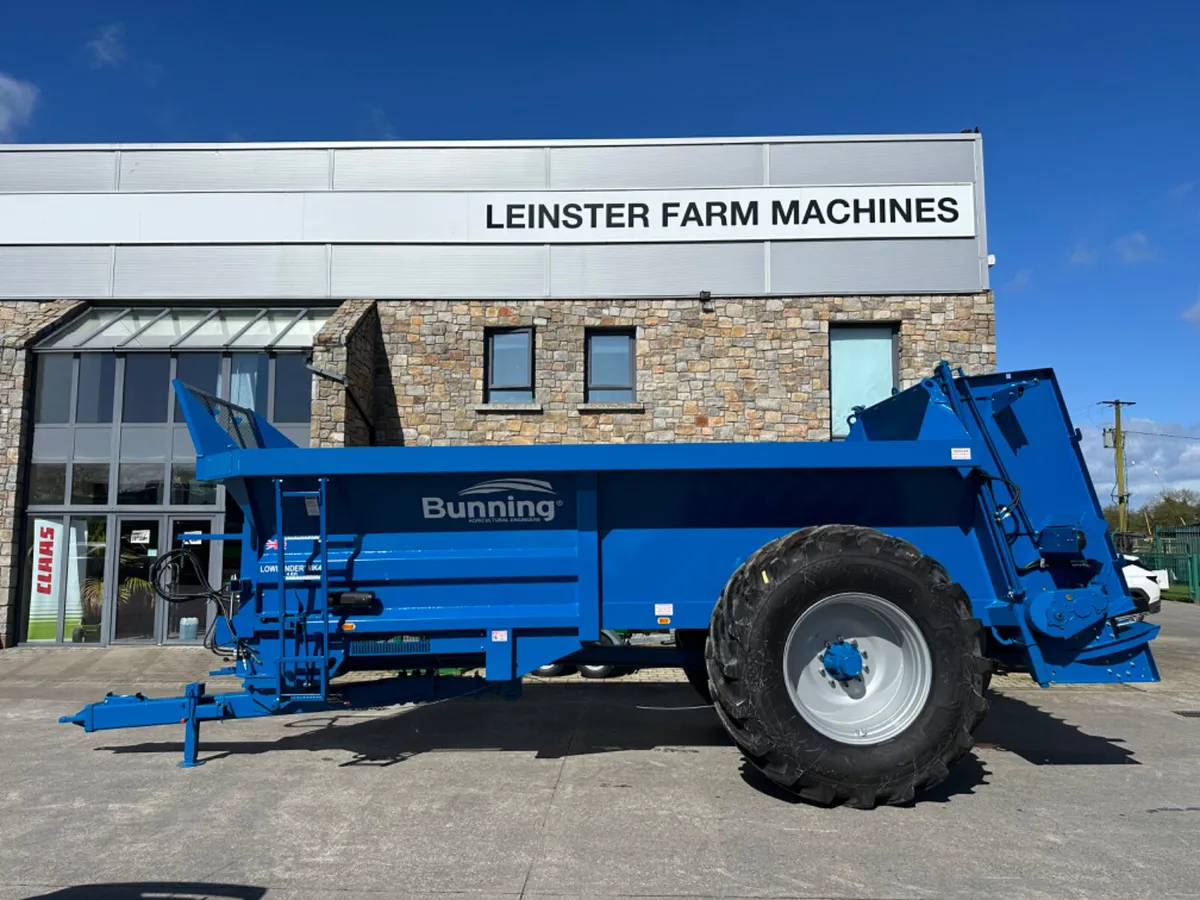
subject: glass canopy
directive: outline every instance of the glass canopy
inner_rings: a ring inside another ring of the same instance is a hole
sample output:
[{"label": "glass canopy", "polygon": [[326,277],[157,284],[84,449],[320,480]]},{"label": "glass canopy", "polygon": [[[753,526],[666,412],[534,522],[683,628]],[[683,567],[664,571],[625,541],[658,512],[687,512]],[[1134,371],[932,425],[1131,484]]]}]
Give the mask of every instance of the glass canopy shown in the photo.
[{"label": "glass canopy", "polygon": [[151,307],[125,308],[93,308],[41,341],[34,349],[61,351],[94,350],[142,350],[291,349],[311,347],[314,337],[333,312],[334,308],[185,308]]}]

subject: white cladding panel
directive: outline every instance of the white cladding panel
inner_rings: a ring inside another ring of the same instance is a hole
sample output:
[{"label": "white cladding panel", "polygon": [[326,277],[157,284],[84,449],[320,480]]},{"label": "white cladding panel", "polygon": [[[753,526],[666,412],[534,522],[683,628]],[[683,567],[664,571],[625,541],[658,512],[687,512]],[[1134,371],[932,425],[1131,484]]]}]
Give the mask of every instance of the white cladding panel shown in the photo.
[{"label": "white cladding panel", "polygon": [[10,151],[0,153],[0,193],[113,191],[116,185],[116,153],[101,151]]},{"label": "white cladding panel", "polygon": [[[654,296],[788,294],[975,292],[988,286],[981,143],[976,135],[529,143],[46,146],[0,149],[0,298],[316,299],[352,296],[477,298]],[[777,220],[768,210],[796,198],[839,216],[840,222]],[[905,222],[892,217],[891,200],[915,203],[933,192],[935,217]],[[888,219],[847,222],[843,217],[857,197],[860,203],[888,198]],[[741,220],[729,223],[684,221],[689,202],[707,217],[737,197]],[[603,225],[578,226],[568,205],[604,203]],[[757,197],[758,222],[747,221],[744,204]],[[530,229],[526,211],[533,203],[538,224]]]},{"label": "white cladding panel", "polygon": [[701,291],[709,291],[716,295],[761,294],[764,289],[764,260],[762,244],[748,242],[720,244],[687,244],[554,246],[550,248],[550,277],[553,297],[599,297],[698,296]]},{"label": "white cladding panel", "polygon": [[339,190],[506,190],[539,189],[546,187],[546,150],[536,147],[514,147],[510,148],[423,148],[339,149],[334,152],[334,189]]},{"label": "white cladding panel", "polygon": [[927,141],[904,142],[830,142],[769,145],[770,185],[843,185],[908,184],[975,181],[974,141]]},{"label": "white cladding panel", "polygon": [[10,247],[0,246],[0,298],[27,299],[56,299],[99,298],[108,296],[111,249],[106,246],[62,246]]},{"label": "white cladding panel", "polygon": [[560,190],[687,188],[717,186],[751,186],[764,184],[762,145],[744,144],[703,144],[687,146],[581,147],[559,147],[550,149],[550,188]]},{"label": "white cladding panel", "polygon": [[331,275],[333,297],[358,297],[416,299],[501,297],[505,298],[542,297],[546,295],[546,248],[539,246],[381,246],[348,245],[333,247]]},{"label": "white cladding panel", "polygon": [[310,150],[206,150],[123,151],[121,155],[120,190],[124,192],[159,191],[306,191],[327,189],[329,180],[329,151],[314,149]]},{"label": "white cladding panel", "polygon": [[632,243],[961,237],[975,235],[974,190],[970,183],[839,187],[520,192],[232,192],[58,195],[0,195],[0,244],[63,244],[442,243],[487,244]]},{"label": "white cladding panel", "polygon": [[980,264],[973,240],[810,242],[776,242],[771,244],[771,294],[922,293],[973,291],[986,288],[986,265],[984,283],[980,285]]},{"label": "white cladding panel", "polygon": [[120,298],[321,298],[328,295],[326,249],[323,245],[297,246],[124,246],[116,248],[113,296]]}]

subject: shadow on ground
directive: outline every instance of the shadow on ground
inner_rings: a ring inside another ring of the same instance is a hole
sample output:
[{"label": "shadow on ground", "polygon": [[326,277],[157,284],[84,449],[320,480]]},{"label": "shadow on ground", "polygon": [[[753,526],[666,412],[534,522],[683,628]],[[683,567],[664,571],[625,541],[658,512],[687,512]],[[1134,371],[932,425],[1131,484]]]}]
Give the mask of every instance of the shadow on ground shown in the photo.
[{"label": "shadow on ground", "polygon": [[[206,725],[201,730],[200,760],[209,762],[233,756],[292,750],[352,755],[349,760],[335,761],[339,766],[392,765],[426,752],[446,750],[533,752],[539,759],[630,750],[693,754],[703,747],[730,747],[731,742],[711,708],[697,706],[695,693],[685,684],[658,685],[610,683],[601,685],[527,686],[523,699],[514,703],[494,698],[466,699],[403,709],[387,716],[361,711],[280,719],[277,738],[246,741],[211,739],[218,726]],[[1092,735],[1017,698],[993,692],[989,697],[991,710],[976,734],[977,747],[1012,753],[1035,765],[1114,765],[1138,763],[1121,739]],[[989,774],[973,753],[954,766],[949,779],[922,796],[924,800],[947,800],[973,791]],[[182,739],[100,747],[103,752],[182,755]],[[750,767],[744,776],[747,783],[765,793],[791,798]],[[221,736],[239,726],[233,722],[220,726]]]},{"label": "shadow on ground", "polygon": [[[1120,739],[1094,736],[1025,702],[1007,695],[991,692],[989,696],[989,714],[975,734],[977,748],[1010,752],[1035,765],[1065,766],[1074,765],[1112,765],[1139,764]],[[991,774],[984,766],[977,753],[972,751],[953,766],[947,779],[901,806],[910,806],[915,803],[948,802],[958,796],[974,794],[976,787],[988,784],[987,776]],[[740,774],[747,785],[773,798],[792,803],[804,802],[771,781],[755,767],[744,761]]]},{"label": "shadow on ground", "polygon": [[93,884],[65,887],[27,898],[27,900],[159,900],[176,897],[192,900],[260,900],[268,893],[266,888],[241,885],[191,882],[137,882],[131,883]]},{"label": "shadow on ground", "polygon": [[1025,702],[1008,695],[992,692],[989,696],[989,713],[975,734],[977,745],[982,748],[990,747],[1013,753],[1032,764],[1058,766],[1081,765],[1138,765],[1133,751],[1124,746],[1125,739],[1092,735]]},{"label": "shadow on ground", "polygon": [[[976,787],[988,784],[986,777],[991,774],[983,765],[976,754],[970,753],[953,766],[947,779],[934,787],[919,793],[911,801],[896,805],[903,808],[920,804],[949,802],[957,796],[974,794]],[[777,785],[751,764],[743,760],[740,773],[743,780],[748,786],[774,799],[793,804],[801,804],[807,802]]]},{"label": "shadow on ground", "polygon": [[[389,715],[359,711],[279,718],[273,727],[283,736],[267,740],[246,741],[211,739],[214,734],[226,735],[240,726],[236,722],[202,726],[199,759],[206,762],[232,756],[291,750],[351,753],[353,758],[339,762],[341,766],[394,764],[427,752],[450,750],[511,751],[535,753],[538,758],[555,759],[565,756],[631,750],[654,750],[666,752],[696,752],[699,747],[732,746],[712,709],[700,705],[696,694],[687,684],[612,683],[597,685],[527,685],[520,701],[511,702],[492,697],[467,698],[397,710]],[[97,748],[116,753],[183,753],[182,739]]]}]

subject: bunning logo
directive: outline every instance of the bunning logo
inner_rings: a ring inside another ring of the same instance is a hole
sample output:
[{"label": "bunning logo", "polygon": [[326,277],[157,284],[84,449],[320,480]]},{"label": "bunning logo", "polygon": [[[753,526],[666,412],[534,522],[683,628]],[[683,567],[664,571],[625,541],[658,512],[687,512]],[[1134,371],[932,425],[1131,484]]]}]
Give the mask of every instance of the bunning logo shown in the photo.
[{"label": "bunning logo", "polygon": [[459,491],[457,496],[466,498],[483,497],[487,499],[471,499],[448,501],[440,497],[422,497],[423,518],[428,519],[452,518],[479,524],[549,523],[554,520],[557,507],[562,506],[562,500],[518,498],[519,494],[557,495],[550,482],[529,478],[503,478],[478,483]]}]

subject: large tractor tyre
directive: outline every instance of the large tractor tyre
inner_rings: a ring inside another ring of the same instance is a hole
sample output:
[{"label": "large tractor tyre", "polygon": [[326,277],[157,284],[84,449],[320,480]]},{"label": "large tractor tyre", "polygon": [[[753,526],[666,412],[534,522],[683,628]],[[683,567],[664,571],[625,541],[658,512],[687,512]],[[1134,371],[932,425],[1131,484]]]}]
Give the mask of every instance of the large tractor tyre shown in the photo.
[{"label": "large tractor tyre", "polygon": [[983,695],[983,675],[990,667],[982,652],[980,623],[973,618],[967,596],[938,563],[907,543],[866,527],[833,525],[804,529],[767,544],[744,563],[728,582],[715,610],[705,653],[718,717],[747,759],[778,785],[808,801],[829,805],[841,801],[858,808],[909,802],[917,792],[945,780],[950,766],[973,746],[972,733],[988,707]]},{"label": "large tractor tyre", "polygon": [[[690,650],[705,650],[709,631],[700,629],[680,629],[675,631],[675,641],[677,649]],[[712,704],[713,700],[709,684],[709,679],[707,668],[682,669],[687,680],[699,695],[705,704]]]}]

